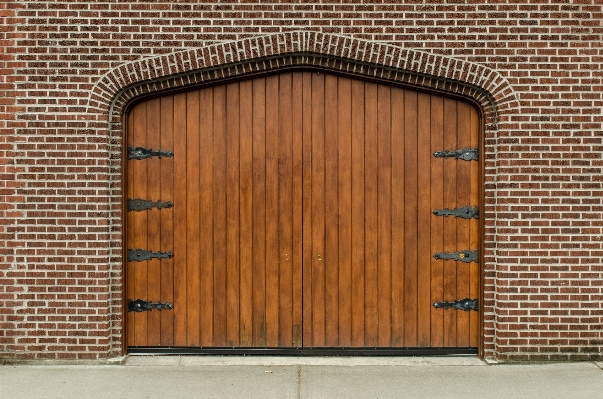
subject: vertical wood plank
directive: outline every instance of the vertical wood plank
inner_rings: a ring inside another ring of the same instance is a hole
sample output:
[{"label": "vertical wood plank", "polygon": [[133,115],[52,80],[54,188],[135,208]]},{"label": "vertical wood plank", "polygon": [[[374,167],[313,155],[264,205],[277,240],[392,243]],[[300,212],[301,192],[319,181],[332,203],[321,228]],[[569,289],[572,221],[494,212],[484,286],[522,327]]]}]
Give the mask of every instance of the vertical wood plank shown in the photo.
[{"label": "vertical wood plank", "polygon": [[417,147],[417,116],[418,112],[417,93],[406,90],[405,95],[405,176],[405,201],[405,279],[405,304],[404,308],[405,316],[405,346],[416,347],[418,343],[417,339],[418,319],[417,308],[418,304],[417,245],[418,222],[417,215],[418,188],[417,173],[418,164]]},{"label": "vertical wood plank", "polygon": [[[159,148],[160,144],[160,100],[156,98],[146,101],[147,113],[146,129],[147,141],[147,145],[151,148]],[[147,270],[147,285],[148,291],[147,295],[149,300],[160,300],[161,288],[161,265],[163,260],[155,259],[145,261]],[[155,251],[160,250],[165,251],[170,249],[164,249],[160,247],[160,234],[161,228],[159,214],[160,210],[155,209],[143,212],[147,214],[147,249]],[[145,160],[147,171],[147,188],[146,199],[156,200],[160,194],[160,182],[161,184],[160,164],[161,160],[157,158]],[[161,325],[160,312],[149,312],[147,316],[147,345],[152,346],[156,346],[160,344],[160,335]]]},{"label": "vertical wood plank", "polygon": [[338,176],[339,198],[339,207],[338,211],[339,217],[339,251],[338,255],[339,259],[338,309],[339,321],[339,346],[348,347],[352,345],[352,235],[352,138],[352,79],[339,77],[338,81],[337,120],[338,130],[337,134],[338,140],[338,161],[339,171]]},{"label": "vertical wood plank", "polygon": [[[471,141],[471,107],[467,102],[457,101],[457,144],[458,148],[466,148],[470,147]],[[469,205],[470,201],[471,177],[471,168],[474,161],[456,161],[457,169],[457,206],[462,206]],[[471,264],[460,262],[457,262],[457,299],[468,298],[470,293],[470,272]],[[470,314],[473,312],[456,312],[457,320],[457,346],[466,347],[470,346]],[[470,248],[470,220],[456,217],[457,225],[456,237],[457,241],[456,246],[458,251],[466,249],[478,249],[476,248]]]},{"label": "vertical wood plank", "polygon": [[378,257],[378,198],[377,194],[378,170],[377,158],[378,152],[377,132],[378,128],[377,101],[377,85],[373,83],[365,83],[365,193],[365,327],[365,346],[379,346],[378,333],[379,317],[378,308],[378,271],[377,267]]},{"label": "vertical wood plank", "polygon": [[[457,105],[456,100],[448,99],[444,99],[444,146],[442,150],[454,150],[458,148],[457,143]],[[444,206],[452,210],[458,206],[456,199],[457,183],[456,160],[452,159],[443,159],[444,171]],[[444,272],[443,299],[449,301],[462,298],[457,298],[456,286],[457,264],[458,262],[450,260],[439,260],[443,265]],[[449,347],[457,346],[457,331],[456,316],[455,312],[449,312],[439,309],[439,311],[444,313],[444,346]],[[440,252],[453,252],[457,251],[456,244],[456,218],[448,217],[443,222],[444,226],[443,233],[444,238],[443,247]]]},{"label": "vertical wood plank", "polygon": [[240,327],[239,300],[240,277],[239,262],[240,227],[239,222],[240,215],[239,210],[240,181],[239,170],[240,155],[239,116],[239,82],[226,84],[226,186],[226,296],[227,340],[228,346],[239,346],[239,325]]},{"label": "vertical wood plank", "polygon": [[313,200],[312,191],[313,175],[312,152],[313,148],[312,133],[313,122],[312,81],[312,72],[302,72],[302,79],[302,182],[303,186],[302,211],[302,221],[303,225],[302,232],[302,267],[303,313],[302,317],[303,325],[303,347],[310,347],[314,345],[314,314],[313,309],[314,305],[313,284],[314,279],[313,270],[314,259],[313,250],[313,221],[312,217],[313,211]]},{"label": "vertical wood plank", "polygon": [[405,239],[405,211],[405,200],[404,196],[405,188],[404,178],[405,174],[405,119],[404,90],[399,88],[391,88],[392,116],[392,135],[391,139],[392,147],[392,262],[392,290],[391,294],[392,302],[392,346],[404,346],[405,327],[404,320],[405,315],[404,308],[404,301]]},{"label": "vertical wood plank", "polygon": [[253,213],[253,265],[252,269],[253,275],[253,323],[252,327],[253,335],[253,346],[266,346],[266,289],[265,285],[266,245],[266,150],[265,132],[266,128],[266,110],[265,106],[266,96],[266,83],[265,78],[258,78],[253,80],[252,129],[253,140],[252,144],[253,158],[253,182],[252,191]]},{"label": "vertical wood plank", "polygon": [[[132,212],[126,213],[126,220],[127,226],[125,252],[124,256],[126,260],[125,264],[126,280],[126,296],[125,300],[131,299],[135,299],[136,292],[135,288],[137,284],[136,275],[136,271],[133,262],[127,262],[127,249],[132,248],[135,244],[135,237],[136,215]],[[127,186],[127,197],[134,198],[134,182],[137,177],[136,172],[136,165],[133,161],[126,158]],[[127,312],[126,330],[127,346],[136,346],[135,333],[136,329],[135,325],[136,321],[135,312]],[[134,116],[135,108],[130,110],[127,119],[127,135],[126,146],[136,146],[134,127]],[[124,209],[123,212],[128,212]]]},{"label": "vertical wood plank", "polygon": [[292,78],[292,152],[293,160],[292,165],[293,169],[292,173],[293,177],[292,196],[293,200],[292,209],[292,216],[293,220],[292,229],[292,307],[292,346],[297,347],[302,347],[302,330],[303,316],[302,312],[303,300],[303,272],[302,268],[303,260],[303,222],[302,218],[303,214],[302,204],[303,198],[303,157],[302,153],[303,147],[303,76],[301,72],[294,72]]},{"label": "vertical wood plank", "polygon": [[240,221],[240,298],[239,302],[240,312],[239,328],[240,332],[240,345],[244,347],[252,346],[253,289],[253,278],[252,265],[253,254],[252,250],[253,236],[253,204],[252,200],[253,180],[253,139],[252,88],[252,80],[240,81],[240,118],[239,122],[240,130]]},{"label": "vertical wood plank", "polygon": [[[430,182],[431,190],[431,211],[446,208],[443,198],[444,182],[444,164],[445,160],[441,158],[435,158],[432,154],[436,151],[440,151],[444,148],[443,133],[444,114],[443,113],[443,99],[439,96],[431,96],[431,142],[430,146],[431,172],[431,178]],[[443,286],[444,282],[443,275],[444,266],[442,261],[433,258],[433,254],[442,251],[443,245],[443,230],[445,217],[431,214],[430,222],[431,232],[431,236],[430,240],[431,244],[430,252],[431,274],[431,303],[444,300],[444,293]],[[445,313],[438,309],[431,307],[431,346],[436,347],[443,347],[444,343],[443,318]]]},{"label": "vertical wood plank", "polygon": [[431,300],[431,261],[430,222],[432,214],[431,205],[431,170],[430,166],[433,155],[430,150],[431,128],[430,123],[431,119],[430,112],[431,106],[430,95],[419,92],[417,100],[418,114],[417,119],[417,151],[418,155],[417,162],[418,167],[417,174],[418,185],[417,190],[418,195],[417,218],[417,299],[417,316],[418,324],[417,331],[418,347],[430,347],[431,335],[430,318],[432,305]]},{"label": "vertical wood plank", "polygon": [[278,93],[274,93],[279,100],[278,127],[278,189],[279,193],[278,210],[279,217],[278,232],[279,252],[278,256],[279,264],[279,284],[278,288],[279,296],[279,307],[278,311],[279,327],[278,345],[282,347],[291,347],[293,340],[293,320],[292,316],[293,304],[292,282],[293,254],[292,229],[293,223],[292,209],[293,205],[293,194],[292,121],[292,76],[289,72],[279,75]]},{"label": "vertical wood plank", "polygon": [[389,86],[379,84],[378,88],[377,111],[378,118],[377,135],[377,155],[378,175],[377,186],[378,222],[377,252],[378,260],[377,276],[378,282],[378,344],[382,347],[391,346],[391,252],[391,230],[392,226],[391,217],[392,194],[391,189],[392,178],[391,151],[391,90]]},{"label": "vertical wood plank", "polygon": [[188,322],[187,307],[187,269],[188,265],[187,250],[187,202],[187,172],[187,108],[186,93],[174,94],[174,154],[173,158],[174,170],[174,201],[179,198],[178,205],[173,208],[174,216],[174,245],[173,249],[174,277],[174,307],[172,311],[174,315],[174,345],[181,346],[187,346],[187,326]]},{"label": "vertical wood plank", "polygon": [[[148,185],[148,163],[143,160],[130,160],[133,171],[133,198],[146,198]],[[140,103],[133,111],[134,123],[133,127],[134,133],[134,146],[139,146],[148,147],[147,140],[147,103]],[[131,230],[133,234],[133,238],[130,249],[135,249],[139,248],[144,249],[148,248],[147,236],[148,222],[148,215],[144,212],[136,212],[136,214],[132,214],[133,226]],[[141,262],[129,262],[133,267],[135,279],[134,292],[135,292],[134,299],[142,298],[148,300],[148,270],[147,268],[149,261]],[[148,312],[134,313],[135,321],[135,346],[147,346],[147,340]]]},{"label": "vertical wood plank", "polygon": [[[480,162],[471,161],[470,184],[470,206],[480,206],[480,191],[479,184]],[[470,291],[469,296],[471,299],[480,297],[480,266],[477,262],[469,264],[470,272]],[[479,312],[470,312],[470,347],[479,347],[480,332],[479,323]],[[476,108],[471,106],[471,131],[470,148],[479,148],[479,115]],[[479,242],[481,234],[480,229],[480,224],[478,219],[470,219],[469,227],[470,235],[470,241],[469,246],[473,251],[480,248]],[[480,218],[483,218],[484,212],[480,208]],[[480,154],[483,158],[486,154]],[[484,305],[480,304],[479,309]]]},{"label": "vertical wood plank", "polygon": [[331,347],[339,346],[339,317],[338,313],[339,305],[339,275],[338,212],[338,136],[337,118],[338,100],[337,77],[330,74],[325,74],[325,92],[324,114],[330,116],[325,118],[324,148],[325,166],[325,187],[324,191],[325,199],[325,247],[323,257],[323,265],[325,272],[325,345]]},{"label": "vertical wood plank", "polygon": [[312,72],[312,89],[311,93],[312,99],[312,131],[311,135],[312,151],[312,202],[311,206],[312,228],[312,250],[311,254],[312,264],[312,325],[313,329],[312,336],[312,346],[324,346],[326,342],[325,297],[325,266],[324,262],[325,252],[325,160],[325,115],[324,111],[325,97],[325,88],[324,73]]},{"label": "vertical wood plank", "polygon": [[266,333],[267,347],[277,347],[279,343],[279,255],[279,238],[278,234],[279,216],[278,168],[279,118],[278,89],[279,75],[274,75],[266,78],[266,178],[266,319],[267,329]]},{"label": "vertical wood plank", "polygon": [[351,84],[351,122],[352,146],[351,151],[352,163],[351,167],[352,181],[352,212],[352,245],[351,249],[352,259],[352,346],[361,347],[365,345],[365,200],[365,160],[364,156],[365,150],[365,99],[364,82],[354,79]]},{"label": "vertical wood plank", "polygon": [[[160,113],[161,117],[160,126],[161,133],[159,147],[161,149],[173,150],[174,141],[173,136],[173,96],[169,95],[161,98],[160,103]],[[162,158],[160,161],[160,190],[159,199],[162,201],[170,201],[174,204],[174,189],[173,185],[174,177],[174,165],[173,158]],[[174,239],[173,235],[174,223],[174,217],[173,208],[160,210],[160,248],[165,251],[173,251]],[[173,277],[174,259],[163,259],[161,262],[161,301],[166,302],[173,303],[174,287]],[[173,312],[159,312],[161,319],[161,334],[160,345],[165,346],[173,345],[173,327],[174,321],[173,316]]]},{"label": "vertical wood plank", "polygon": [[186,195],[182,198],[186,203],[186,219],[182,221],[186,226],[186,251],[187,255],[186,268],[187,316],[186,320],[187,332],[187,346],[200,346],[199,330],[200,298],[199,281],[200,277],[199,270],[199,253],[198,248],[200,233],[199,225],[200,215],[199,199],[200,187],[199,165],[200,159],[199,124],[199,90],[186,92],[186,129],[185,133],[186,149]]},{"label": "vertical wood plank", "polygon": [[227,212],[226,208],[227,200],[226,196],[227,174],[227,154],[226,121],[228,117],[226,109],[226,87],[224,85],[214,87],[213,92],[214,107],[213,126],[214,161],[213,196],[213,212],[214,230],[213,234],[214,282],[213,288],[214,296],[214,346],[227,346],[227,300],[226,296],[227,278],[226,270],[227,264],[226,256],[227,252],[226,244],[227,240]]},{"label": "vertical wood plank", "polygon": [[200,289],[200,315],[199,319],[200,341],[201,346],[213,346],[214,318],[214,292],[213,241],[214,243],[213,228],[214,203],[213,194],[214,153],[213,142],[213,104],[213,88],[206,88],[199,91],[199,146],[200,150],[199,169],[199,191],[198,195],[199,207],[199,228],[200,232],[198,245],[200,277],[199,285]]}]

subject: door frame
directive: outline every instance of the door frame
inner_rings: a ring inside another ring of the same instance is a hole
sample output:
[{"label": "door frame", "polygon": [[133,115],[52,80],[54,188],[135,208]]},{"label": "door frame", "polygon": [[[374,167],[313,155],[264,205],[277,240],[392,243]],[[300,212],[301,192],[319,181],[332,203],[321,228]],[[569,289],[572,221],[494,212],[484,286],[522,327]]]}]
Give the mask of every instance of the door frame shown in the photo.
[{"label": "door frame", "polygon": [[[250,73],[193,84],[158,91],[137,96],[126,102],[121,113],[123,141],[121,151],[121,185],[122,189],[121,204],[122,208],[121,217],[121,243],[122,289],[121,293],[122,307],[122,317],[121,354],[136,353],[159,354],[208,354],[221,355],[225,354],[276,355],[302,355],[329,356],[344,353],[348,355],[383,356],[410,356],[456,354],[467,354],[467,352],[454,348],[316,348],[289,348],[276,350],[271,348],[243,348],[238,350],[226,348],[148,348],[141,351],[128,349],[127,344],[127,272],[127,201],[128,173],[127,146],[127,120],[132,107],[137,103],[169,94],[184,92],[193,89],[213,86],[265,76],[298,71],[316,71],[349,78],[392,86],[464,101],[470,103],[476,108],[479,118],[478,140],[479,144],[479,203],[480,215],[484,215],[485,195],[484,177],[485,173],[485,142],[484,138],[485,126],[485,113],[481,104],[472,97],[446,91],[383,78],[371,77],[361,74],[334,70],[321,66],[298,65]],[[484,268],[484,246],[485,216],[478,218],[479,238],[479,275],[478,310],[479,325],[477,357],[484,358],[484,287],[485,283]]]}]

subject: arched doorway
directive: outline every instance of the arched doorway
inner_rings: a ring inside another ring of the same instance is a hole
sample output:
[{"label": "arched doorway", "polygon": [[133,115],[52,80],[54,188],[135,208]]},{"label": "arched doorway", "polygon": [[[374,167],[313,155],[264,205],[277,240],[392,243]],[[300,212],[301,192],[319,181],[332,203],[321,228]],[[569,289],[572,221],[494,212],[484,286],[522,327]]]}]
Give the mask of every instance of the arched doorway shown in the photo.
[{"label": "arched doorway", "polygon": [[[132,208],[126,215],[126,245],[131,258],[126,263],[126,299],[142,299],[160,310],[127,313],[127,345],[130,351],[191,352],[225,350],[229,352],[261,351],[317,353],[477,353],[480,337],[479,312],[433,307],[435,301],[446,307],[458,300],[479,298],[480,285],[479,246],[482,238],[475,208],[481,203],[480,164],[469,150],[459,158],[433,153],[478,148],[480,125],[478,110],[465,100],[314,70],[296,70],[192,89],[136,102],[127,113],[127,147],[140,148],[126,163],[126,197]],[[172,151],[168,153],[143,153],[142,149]]]}]

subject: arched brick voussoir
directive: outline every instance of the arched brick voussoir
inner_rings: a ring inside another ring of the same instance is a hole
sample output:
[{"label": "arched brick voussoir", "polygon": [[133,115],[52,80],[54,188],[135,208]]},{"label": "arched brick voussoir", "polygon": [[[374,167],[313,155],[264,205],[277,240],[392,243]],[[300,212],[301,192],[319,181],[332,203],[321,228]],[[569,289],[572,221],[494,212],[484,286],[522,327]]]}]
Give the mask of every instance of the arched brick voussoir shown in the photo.
[{"label": "arched brick voussoir", "polygon": [[311,65],[443,90],[472,97],[481,104],[487,118],[496,124],[500,115],[519,112],[519,101],[511,85],[502,75],[486,66],[435,54],[401,48],[391,44],[373,42],[349,37],[315,32],[289,32],[247,38],[232,42],[218,43],[198,49],[182,51],[141,60],[121,65],[107,72],[95,85],[89,97],[89,109],[96,109],[111,121],[119,118],[124,106],[130,99],[148,93],[260,71],[264,71],[290,66]]}]

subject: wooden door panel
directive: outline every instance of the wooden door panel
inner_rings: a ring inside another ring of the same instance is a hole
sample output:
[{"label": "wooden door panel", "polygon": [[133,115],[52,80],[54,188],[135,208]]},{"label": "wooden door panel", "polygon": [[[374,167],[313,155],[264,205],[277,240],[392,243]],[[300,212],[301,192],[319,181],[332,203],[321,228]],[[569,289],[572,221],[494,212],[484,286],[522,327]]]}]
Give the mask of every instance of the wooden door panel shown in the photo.
[{"label": "wooden door panel", "polygon": [[[431,189],[430,196],[430,210],[443,209],[450,206],[444,202],[444,159],[432,158],[430,153],[430,174],[429,183]],[[430,103],[430,149],[445,149],[443,134],[444,120],[443,116],[444,98],[432,96]],[[444,262],[431,257],[429,263],[431,271],[430,279],[431,293],[431,303],[442,300],[444,296]],[[431,347],[443,347],[445,338],[444,329],[444,313],[433,308],[430,313],[430,329]],[[430,254],[441,252],[444,247],[444,237],[443,233],[445,218],[429,216],[430,229]]]},{"label": "wooden door panel", "polygon": [[[173,259],[128,262],[128,297],[174,303],[173,311],[128,313],[128,346],[186,346],[300,347],[302,322],[301,279],[301,180],[292,174],[301,175],[301,131],[294,129],[293,121],[301,119],[301,104],[293,102],[293,74],[288,74],[190,91],[143,102],[134,106],[129,115],[128,143],[132,146],[173,149],[175,157],[129,161],[127,195],[174,202],[174,208],[127,213],[128,247],[174,252]],[[299,76],[294,84],[300,85]]]},{"label": "wooden door panel", "polygon": [[[444,149],[458,148],[457,141],[457,101],[450,99],[445,99],[443,116],[444,120]],[[453,209],[458,206],[456,198],[457,184],[457,169],[450,167],[450,160],[446,159],[435,159],[433,163],[440,163],[444,169],[444,178],[442,182],[444,193],[443,202],[447,208]],[[457,298],[457,282],[456,278],[458,267],[455,261],[439,261],[443,266],[444,273],[443,290],[443,294],[444,298]],[[456,234],[457,230],[456,226],[457,220],[449,217],[443,218],[443,244],[442,251],[451,252],[457,251]],[[456,346],[457,336],[457,317],[456,312],[439,312],[444,314],[444,326],[443,330],[444,338],[444,346]]]},{"label": "wooden door panel", "polygon": [[[338,273],[339,289],[337,290],[338,300],[339,346],[352,346],[352,308],[353,304],[352,297],[352,231],[353,222],[352,217],[352,181],[351,177],[352,169],[352,122],[351,118],[352,108],[351,100],[338,102],[337,107],[337,160],[338,170],[337,181],[339,196],[337,213],[338,217],[338,250],[339,268]],[[338,99],[350,99],[352,94],[352,80],[338,82],[336,89]]]},{"label": "wooden door panel", "polygon": [[[471,173],[471,162],[460,162],[456,161],[457,176],[456,199],[457,206],[463,206],[470,203]],[[468,148],[471,143],[471,126],[470,105],[466,103],[457,102],[457,148]],[[456,294],[458,299],[469,297],[470,291],[470,264],[462,264],[462,262],[453,262],[457,264],[457,289]],[[455,312],[457,319],[457,339],[456,346],[467,347],[470,345],[470,327],[469,322],[470,316],[470,312]],[[465,249],[469,249],[470,241],[470,220],[466,219],[456,218],[456,251]]]},{"label": "wooden door panel", "polygon": [[479,163],[433,157],[433,151],[478,147],[479,117],[474,107],[462,101],[372,82],[310,71],[283,73],[172,94],[136,104],[127,118],[127,145],[174,151],[174,157],[127,161],[127,197],[174,202],[174,208],[127,213],[127,247],[174,252],[174,258],[126,263],[128,298],[174,303],[173,311],[128,313],[127,341],[130,346],[241,347],[476,347],[479,339],[479,313],[434,309],[432,302],[479,297],[479,264],[433,259],[433,253],[479,249],[479,221],[432,215],[434,209],[479,205]]},{"label": "wooden door panel", "polygon": [[[173,148],[174,158],[168,158],[173,164],[174,171],[173,190],[171,197],[163,200],[172,200],[174,207],[169,209],[173,219],[173,232],[165,232],[173,235],[173,279],[174,292],[173,301],[174,308],[171,312],[174,316],[173,342],[175,346],[186,346],[188,339],[187,335],[188,317],[187,306],[188,300],[187,293],[187,235],[186,217],[187,211],[187,195],[186,190],[187,182],[186,163],[187,157],[183,156],[187,150],[186,135],[187,127],[186,123],[187,99],[186,93],[180,93],[173,96],[173,130],[174,144]],[[167,247],[164,251],[170,251]]]},{"label": "wooden door panel", "polygon": [[[404,268],[399,266],[405,264],[405,252],[404,219],[406,202],[404,181],[405,171],[405,112],[391,112],[391,149],[392,155],[391,192],[392,198],[397,199],[391,203],[392,229],[391,235],[392,287],[391,295],[392,305],[392,327],[391,331],[392,337],[392,346],[405,346],[405,314],[403,305],[405,300],[405,279]],[[406,99],[404,90],[391,90],[391,97],[392,110],[404,110]]]},{"label": "wooden door panel", "polygon": [[417,215],[418,199],[418,187],[417,174],[418,170],[417,135],[418,100],[416,92],[404,91],[404,154],[403,158],[404,166],[403,181],[396,182],[403,185],[404,207],[404,213],[403,220],[396,221],[403,231],[404,243],[403,275],[404,281],[404,302],[403,306],[404,320],[404,345],[410,347],[417,347],[418,297],[417,275],[418,271],[417,247],[418,225]]},{"label": "wooden door panel", "polygon": [[[253,162],[253,112],[248,108],[248,104],[252,104],[253,94],[252,80],[241,82],[239,95],[241,106],[241,111],[239,117],[240,156],[239,169],[240,211],[240,269],[240,281],[253,281],[253,204],[252,200]],[[239,303],[240,345],[246,347],[253,347],[253,289],[252,284],[240,284]]]},{"label": "wooden door panel", "polygon": [[432,308],[431,293],[431,261],[433,255],[431,251],[431,234],[430,223],[433,216],[431,205],[431,165],[433,154],[431,147],[431,95],[424,93],[419,93],[417,97],[417,170],[416,174],[417,190],[417,255],[417,347],[432,347],[431,336],[431,312]]},{"label": "wooden door panel", "polygon": [[477,146],[478,122],[476,110],[466,102],[389,86],[316,73],[304,73],[305,88],[311,91],[310,99],[304,103],[304,113],[311,113],[304,127],[304,185],[304,284],[312,285],[304,289],[304,347],[476,347],[478,339],[478,315],[474,312],[447,311],[433,308],[433,302],[478,297],[479,265],[433,259],[434,253],[478,249],[478,221],[433,215],[433,209],[453,208],[478,204],[478,163],[433,157],[433,152]]},{"label": "wooden door panel", "polygon": [[199,282],[199,289],[204,299],[199,301],[199,340],[201,346],[212,346],[214,342],[214,299],[213,290],[214,286],[213,237],[214,205],[214,166],[216,162],[213,148],[214,136],[214,98],[212,90],[199,90],[199,104],[199,111],[199,143],[204,143],[203,149],[199,155],[199,191],[205,195],[198,195],[199,211],[199,239],[198,243],[199,261],[199,277],[204,276]]},{"label": "wooden door panel", "polygon": [[[174,124],[172,123],[174,112],[174,101],[172,96],[160,98],[160,139],[158,144],[158,148],[163,149],[169,149],[174,148]],[[175,176],[174,173],[174,164],[172,160],[168,158],[164,158],[160,160],[160,182],[158,199],[166,201],[173,197]],[[160,298],[164,301],[170,303],[174,302],[174,259],[163,259],[160,263],[161,272],[160,279]],[[174,228],[173,213],[165,209],[154,213],[159,214],[160,242],[160,248],[167,250],[174,247]],[[174,312],[159,312],[161,320],[160,346],[170,346],[174,345]]]}]

